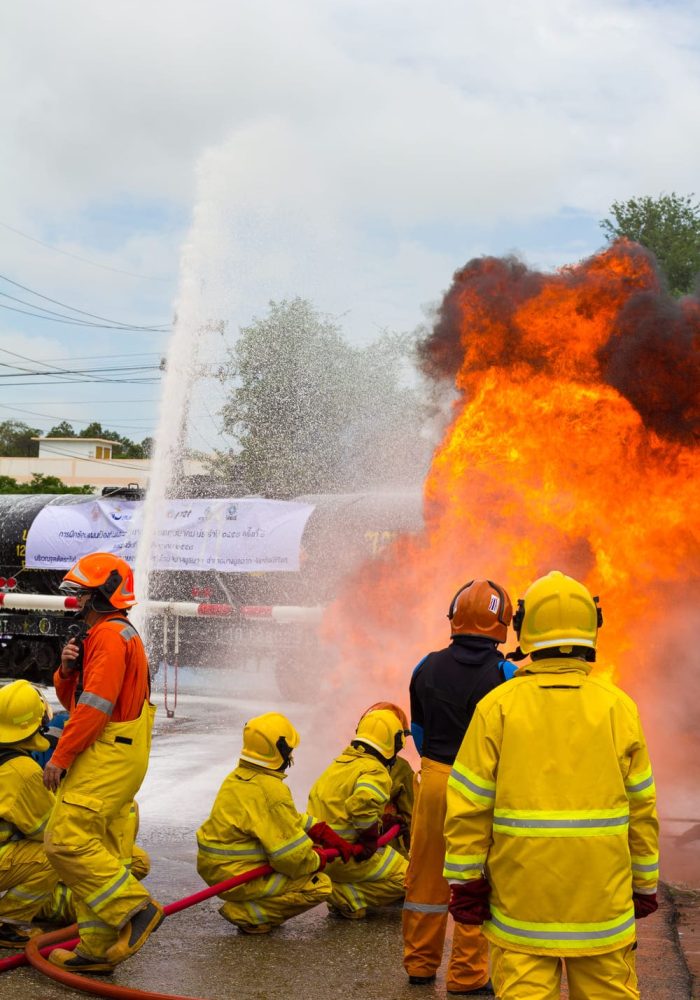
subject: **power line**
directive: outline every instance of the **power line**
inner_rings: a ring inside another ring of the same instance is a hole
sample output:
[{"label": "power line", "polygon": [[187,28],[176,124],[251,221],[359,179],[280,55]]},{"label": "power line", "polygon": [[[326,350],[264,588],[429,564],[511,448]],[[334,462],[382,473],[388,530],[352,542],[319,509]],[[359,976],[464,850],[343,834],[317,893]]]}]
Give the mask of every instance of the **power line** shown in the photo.
[{"label": "power line", "polygon": [[70,252],[51,245],[27,234],[5,223],[0,221],[0,226],[30,241],[56,252],[80,261],[91,266],[145,280],[165,282],[171,279],[163,277],[143,275],[99,263]]},{"label": "power line", "polygon": [[[56,414],[52,415],[28,409],[15,407],[5,404],[0,404],[0,409],[8,410],[14,412],[26,414],[54,421],[60,417],[64,420],[73,423],[85,423],[86,417],[71,417],[60,414]],[[153,428],[154,420],[127,421],[111,420],[115,427],[127,427],[133,424],[134,430],[138,430],[140,425]],[[98,421],[88,421],[88,423],[93,423]],[[103,422],[99,420],[100,425]]]},{"label": "power line", "polygon": [[[80,456],[67,452],[62,452],[58,450],[52,450],[51,456],[65,457],[81,461],[96,462],[103,466],[110,462],[119,462],[121,468],[126,468],[144,472],[143,467],[138,467],[131,465],[124,465],[122,459],[112,459],[108,460],[92,458],[87,456]],[[50,457],[48,455],[40,457]],[[114,443],[118,445],[119,441]],[[140,460],[142,461],[149,461],[148,460]],[[32,456],[35,458],[38,456]]]},{"label": "power line", "polygon": [[93,323],[89,323],[79,320],[67,319],[60,319],[47,315],[20,309],[0,303],[0,308],[17,313],[48,321],[85,328],[106,329],[110,329],[119,330],[126,333],[132,333],[151,332],[163,335],[170,331],[149,327],[132,328],[114,325]]},{"label": "power line", "polygon": [[[63,385],[72,384],[87,384],[95,382],[102,384],[106,382],[114,384],[158,384],[159,380],[153,378],[131,379],[87,379],[65,379],[59,383]],[[4,389],[12,387],[22,387],[27,388],[35,386],[50,385],[56,386],[56,381],[45,381],[47,382],[15,383],[4,383],[2,387]],[[50,372],[40,374],[51,374]]]},{"label": "power line", "polygon": [[[3,274],[0,274],[0,279],[35,296],[60,306],[73,312],[106,322],[134,329],[145,329],[144,324],[138,324],[122,323],[69,305],[54,299],[16,281]],[[33,308],[44,308],[35,305],[30,302],[15,298],[7,293],[2,292],[5,296]],[[153,324],[157,327],[170,327],[170,323],[165,324]],[[62,315],[51,310],[42,310],[57,315]]]},{"label": "power line", "polygon": [[[160,371],[160,365],[119,366],[99,368],[75,369],[62,369],[55,372],[47,371],[30,370],[7,364],[0,362],[0,366],[18,369],[16,371],[5,374],[0,374],[0,378],[23,377],[32,377],[38,375],[45,375],[54,374],[58,375],[69,374],[73,375],[86,374],[99,374],[107,372],[137,372]],[[105,381],[111,381],[111,379],[105,379]]]}]

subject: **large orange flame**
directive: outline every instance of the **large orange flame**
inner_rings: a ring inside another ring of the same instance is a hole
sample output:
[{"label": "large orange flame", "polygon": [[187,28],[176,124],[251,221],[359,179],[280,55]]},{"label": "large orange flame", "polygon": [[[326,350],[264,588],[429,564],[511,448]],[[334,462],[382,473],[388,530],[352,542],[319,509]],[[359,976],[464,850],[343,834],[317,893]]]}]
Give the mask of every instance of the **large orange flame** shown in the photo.
[{"label": "large orange flame", "polygon": [[[637,245],[622,242],[580,264],[545,276],[514,260],[479,258],[458,272],[442,304],[434,330],[422,348],[423,364],[448,393],[458,390],[452,420],[434,457],[425,485],[425,530],[420,536],[402,537],[354,576],[327,615],[324,631],[339,645],[343,664],[337,680],[357,709],[382,696],[406,702],[411,669],[427,651],[446,645],[449,633],[446,614],[451,596],[468,579],[484,576],[502,583],[514,600],[539,576],[555,567],[583,581],[600,599],[606,621],[600,635],[598,669],[610,670],[626,686],[639,690],[642,678],[662,674],[679,633],[690,642],[689,620],[697,616],[700,504],[697,479],[698,467],[700,304],[696,298],[674,301],[662,290],[653,259]],[[505,648],[516,646],[513,634]]]}]

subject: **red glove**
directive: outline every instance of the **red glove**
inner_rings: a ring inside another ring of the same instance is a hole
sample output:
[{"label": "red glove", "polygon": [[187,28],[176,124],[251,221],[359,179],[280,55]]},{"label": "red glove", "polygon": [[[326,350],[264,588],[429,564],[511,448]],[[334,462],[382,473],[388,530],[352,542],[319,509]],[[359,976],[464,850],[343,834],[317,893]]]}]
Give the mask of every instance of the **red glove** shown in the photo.
[{"label": "red glove", "polygon": [[307,833],[314,843],[328,849],[337,851],[344,864],[354,856],[354,846],[338,834],[326,823],[322,821],[317,823],[308,830]]},{"label": "red glove", "polygon": [[648,894],[641,893],[633,891],[634,914],[636,919],[642,919],[655,912],[658,908],[657,896],[656,892]]},{"label": "red glove", "polygon": [[409,828],[407,823],[396,813],[388,811],[383,814],[382,821],[382,835],[386,834],[395,826],[400,827],[394,839],[408,838],[409,834]]},{"label": "red glove", "polygon": [[354,845],[354,858],[357,862],[368,860],[376,851],[378,847],[378,841],[380,834],[380,823],[378,822],[370,827],[360,832]]},{"label": "red glove", "polygon": [[479,878],[450,886],[451,896],[448,908],[455,921],[462,924],[479,925],[492,918],[489,906],[490,887],[487,878],[483,876]]},{"label": "red glove", "polygon": [[328,859],[325,852],[321,847],[314,845],[311,849],[319,856],[319,865],[316,871],[319,872],[323,871],[325,869]]}]

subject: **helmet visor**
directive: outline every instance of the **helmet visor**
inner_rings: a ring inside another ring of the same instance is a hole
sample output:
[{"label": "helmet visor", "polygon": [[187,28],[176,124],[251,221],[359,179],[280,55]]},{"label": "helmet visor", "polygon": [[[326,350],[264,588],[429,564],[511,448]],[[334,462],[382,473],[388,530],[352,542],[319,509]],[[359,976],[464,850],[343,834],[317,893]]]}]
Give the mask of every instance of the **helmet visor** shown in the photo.
[{"label": "helmet visor", "polygon": [[59,586],[59,592],[67,596],[79,597],[91,593],[91,590],[82,586],[74,581],[64,580]]}]

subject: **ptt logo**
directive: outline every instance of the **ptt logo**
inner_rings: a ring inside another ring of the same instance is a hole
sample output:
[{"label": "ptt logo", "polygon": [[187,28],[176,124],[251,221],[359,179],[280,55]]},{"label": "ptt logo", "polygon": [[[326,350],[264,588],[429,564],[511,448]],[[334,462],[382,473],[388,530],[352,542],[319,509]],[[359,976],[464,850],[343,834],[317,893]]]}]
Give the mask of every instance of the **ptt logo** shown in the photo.
[{"label": "ptt logo", "polygon": [[166,516],[168,519],[179,520],[187,519],[191,517],[193,510],[191,509],[187,509],[185,510],[168,510]]}]

